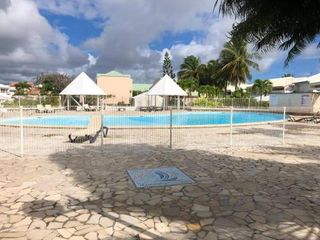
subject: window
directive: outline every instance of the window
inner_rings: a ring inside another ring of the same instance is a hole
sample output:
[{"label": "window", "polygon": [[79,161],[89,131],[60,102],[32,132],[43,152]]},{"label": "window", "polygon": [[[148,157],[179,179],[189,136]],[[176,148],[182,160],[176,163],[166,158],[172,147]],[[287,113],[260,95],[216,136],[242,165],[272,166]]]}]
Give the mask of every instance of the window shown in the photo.
[{"label": "window", "polygon": [[304,106],[309,106],[310,104],[310,96],[308,95],[302,95],[301,98],[301,105]]}]

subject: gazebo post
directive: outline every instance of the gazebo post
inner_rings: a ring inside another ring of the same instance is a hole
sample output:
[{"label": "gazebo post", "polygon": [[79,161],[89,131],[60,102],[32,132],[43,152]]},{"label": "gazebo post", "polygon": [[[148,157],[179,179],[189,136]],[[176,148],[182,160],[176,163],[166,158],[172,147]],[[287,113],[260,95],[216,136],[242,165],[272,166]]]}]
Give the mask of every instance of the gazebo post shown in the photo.
[{"label": "gazebo post", "polygon": [[180,110],[180,96],[178,96],[178,98],[177,109]]},{"label": "gazebo post", "polygon": [[67,96],[67,109],[69,112],[70,108],[70,96]]},{"label": "gazebo post", "polygon": [[99,96],[97,96],[96,108],[99,109]]}]

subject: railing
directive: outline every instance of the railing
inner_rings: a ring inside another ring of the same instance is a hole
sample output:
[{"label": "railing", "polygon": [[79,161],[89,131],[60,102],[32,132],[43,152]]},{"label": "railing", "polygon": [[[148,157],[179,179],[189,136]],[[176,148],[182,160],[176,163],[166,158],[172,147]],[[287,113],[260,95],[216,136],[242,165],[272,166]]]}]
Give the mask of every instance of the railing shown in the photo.
[{"label": "railing", "polygon": [[[212,107],[194,107],[175,109],[171,107],[167,110],[146,112],[133,109],[120,110],[116,107],[98,111],[67,111],[53,105],[50,111],[46,110],[42,111],[33,107],[10,108],[0,116],[0,150],[18,155],[32,155],[49,154],[54,152],[93,146],[97,146],[103,151],[108,145],[113,144],[125,145],[129,148],[141,143],[156,146],[169,146],[173,148],[195,148],[245,146],[250,146],[284,144],[286,135],[286,115],[284,109],[253,108],[232,106]],[[103,126],[108,127],[108,136],[104,137],[105,130]],[[91,120],[97,118],[100,120]]]}]

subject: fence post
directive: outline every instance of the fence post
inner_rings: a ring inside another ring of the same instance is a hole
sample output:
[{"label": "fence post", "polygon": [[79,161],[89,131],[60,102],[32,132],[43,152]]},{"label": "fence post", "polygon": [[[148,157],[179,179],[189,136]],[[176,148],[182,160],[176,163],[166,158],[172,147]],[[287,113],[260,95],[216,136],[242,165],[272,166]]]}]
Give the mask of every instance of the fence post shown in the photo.
[{"label": "fence post", "polygon": [[102,153],[103,151],[103,147],[104,141],[103,143],[104,139],[104,118],[102,110],[100,111],[101,115],[100,114],[101,118],[101,129],[100,131],[101,141],[100,145]]},{"label": "fence post", "polygon": [[172,107],[170,107],[170,145],[169,146],[171,150],[172,148]]},{"label": "fence post", "polygon": [[231,105],[230,112],[230,146],[233,146],[233,108]]},{"label": "fence post", "polygon": [[283,110],[283,127],[282,131],[283,129],[282,134],[282,144],[285,144],[285,133],[286,125],[285,127],[286,123],[286,107],[284,107]]},{"label": "fence post", "polygon": [[23,157],[24,153],[24,136],[23,121],[23,107],[20,106],[20,156]]},{"label": "fence post", "polygon": [[251,98],[249,98],[248,103],[248,109],[250,109],[250,102]]}]

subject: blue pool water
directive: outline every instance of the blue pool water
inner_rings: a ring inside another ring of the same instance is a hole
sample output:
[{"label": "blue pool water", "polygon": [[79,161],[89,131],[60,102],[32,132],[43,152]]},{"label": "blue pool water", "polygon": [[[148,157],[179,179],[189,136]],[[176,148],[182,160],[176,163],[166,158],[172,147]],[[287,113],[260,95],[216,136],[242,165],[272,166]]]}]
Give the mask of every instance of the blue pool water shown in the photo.
[{"label": "blue pool water", "polygon": [[[116,115],[104,115],[104,126],[165,126],[170,124],[170,118],[169,114],[154,114],[149,115],[136,116]],[[199,125],[230,124],[230,112],[189,112],[187,113],[174,113],[172,121],[174,125],[178,126],[181,125],[192,125],[194,126]],[[61,126],[86,126],[89,122],[90,115],[65,115],[61,116],[52,116],[30,117],[23,118],[23,123],[26,125]],[[265,122],[281,120],[284,116],[282,114],[255,112],[234,112],[233,123],[248,123]],[[0,121],[0,124],[11,124],[15,125],[20,123],[19,118],[13,118]]]}]

